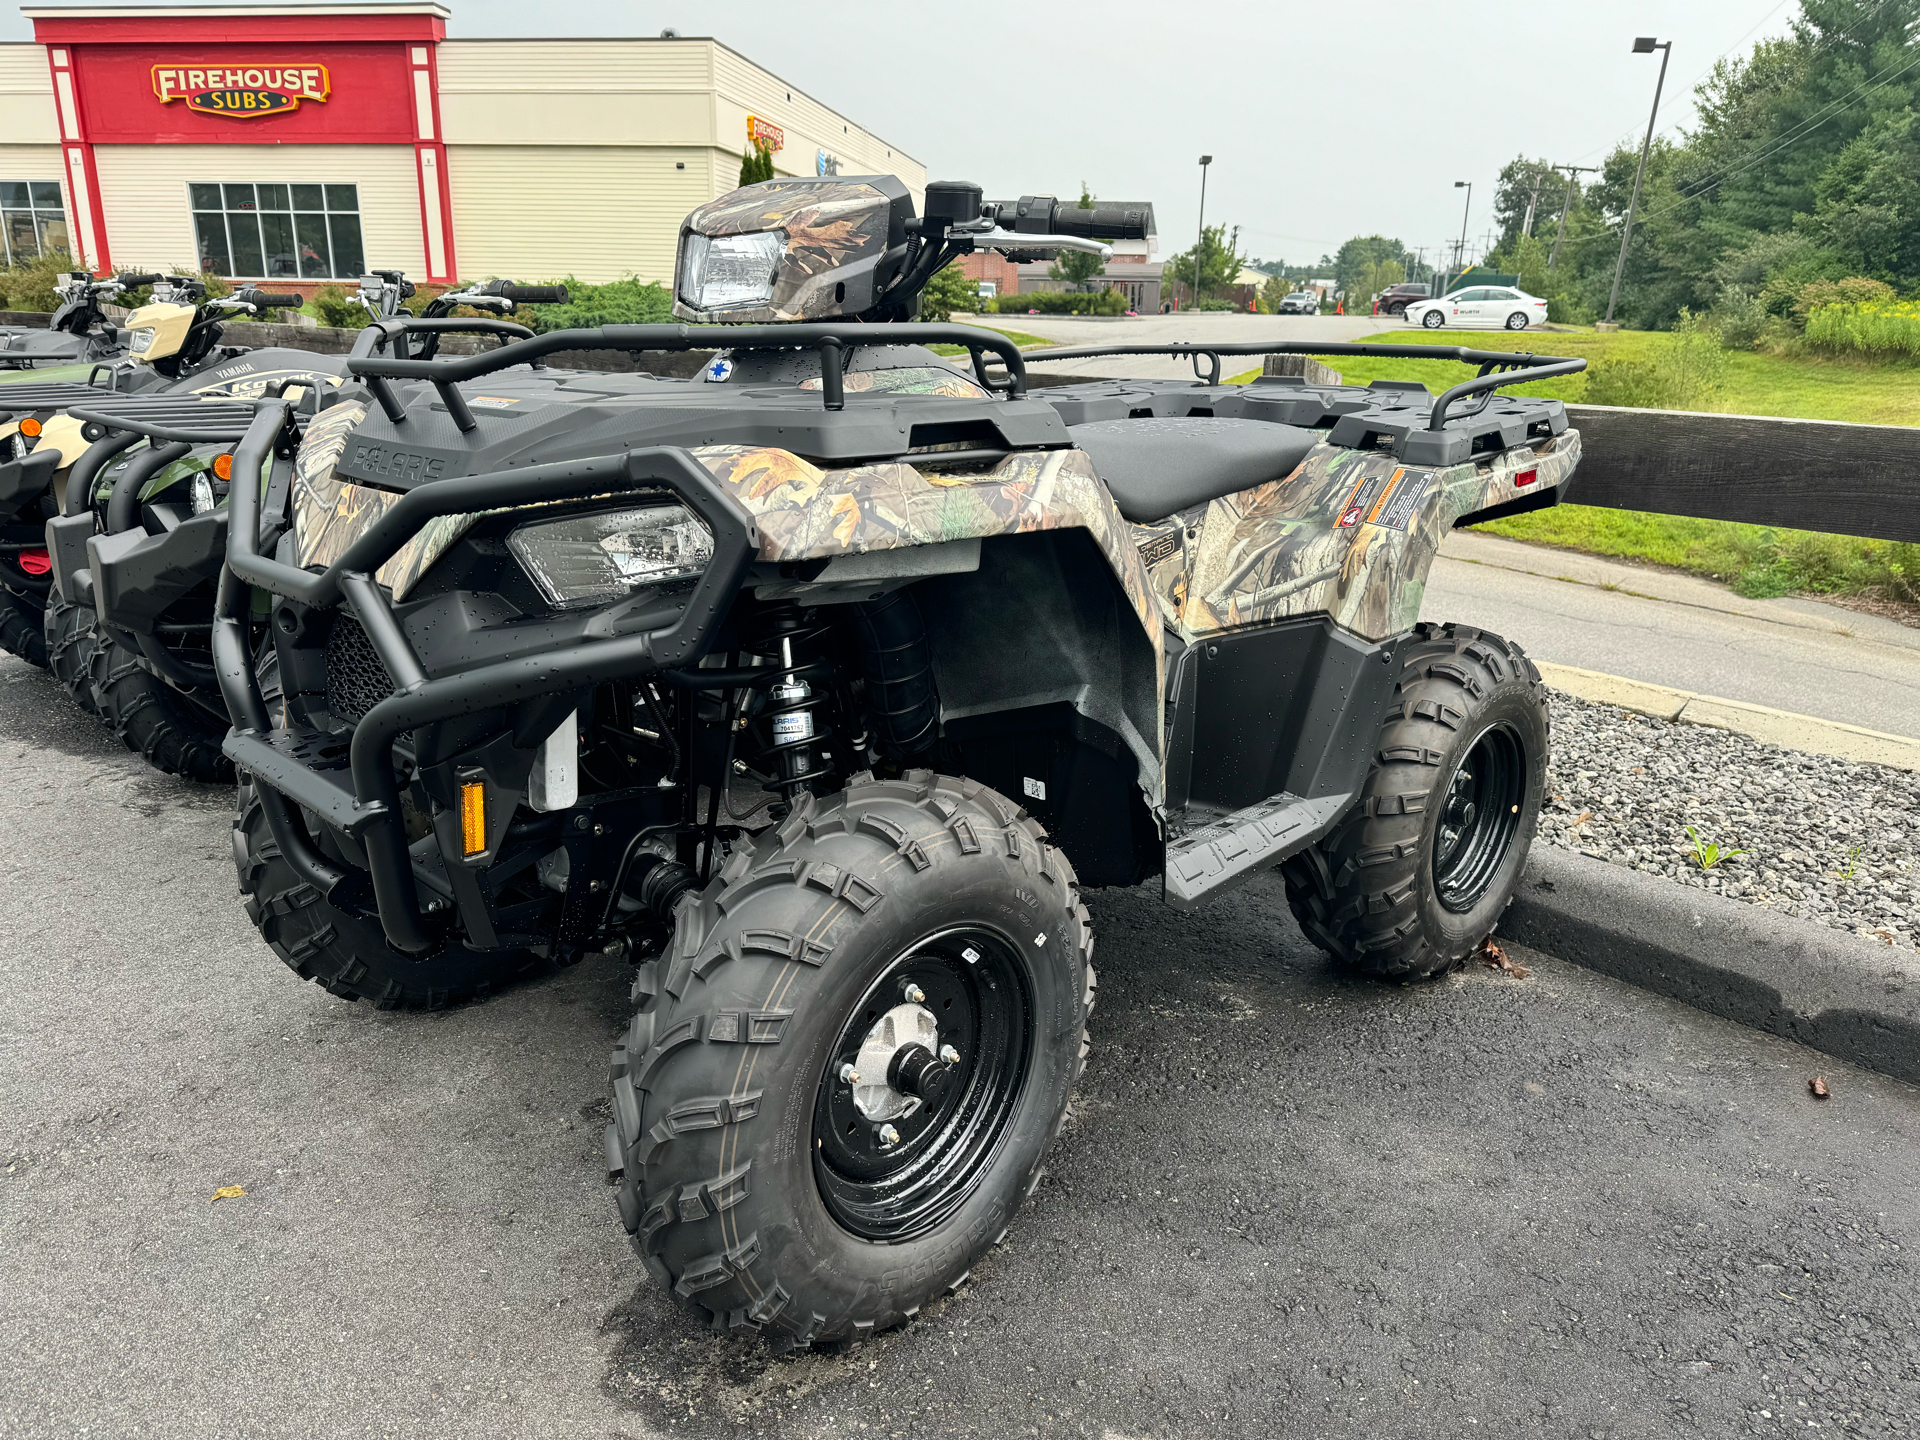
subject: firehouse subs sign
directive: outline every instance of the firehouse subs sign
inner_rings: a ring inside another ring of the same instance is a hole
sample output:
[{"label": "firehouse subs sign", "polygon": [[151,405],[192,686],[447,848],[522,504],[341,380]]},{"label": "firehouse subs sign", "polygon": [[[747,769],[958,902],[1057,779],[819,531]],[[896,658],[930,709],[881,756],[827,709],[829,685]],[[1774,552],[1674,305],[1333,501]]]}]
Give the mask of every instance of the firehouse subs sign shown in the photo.
[{"label": "firehouse subs sign", "polygon": [[241,119],[291,112],[299,108],[302,101],[327,102],[331,86],[326,66],[316,65],[250,65],[211,67],[160,65],[152,67],[152,89],[163,105],[183,99],[191,110]]}]

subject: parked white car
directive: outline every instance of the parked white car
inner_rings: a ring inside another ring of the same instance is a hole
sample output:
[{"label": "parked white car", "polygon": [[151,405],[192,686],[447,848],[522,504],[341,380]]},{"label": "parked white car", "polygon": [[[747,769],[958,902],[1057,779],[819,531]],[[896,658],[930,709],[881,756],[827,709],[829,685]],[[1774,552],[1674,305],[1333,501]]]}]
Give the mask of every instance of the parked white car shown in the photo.
[{"label": "parked white car", "polygon": [[1518,331],[1545,322],[1548,301],[1509,287],[1472,287],[1433,300],[1416,302],[1407,306],[1406,317],[1409,322],[1431,329],[1447,326],[1501,328]]}]

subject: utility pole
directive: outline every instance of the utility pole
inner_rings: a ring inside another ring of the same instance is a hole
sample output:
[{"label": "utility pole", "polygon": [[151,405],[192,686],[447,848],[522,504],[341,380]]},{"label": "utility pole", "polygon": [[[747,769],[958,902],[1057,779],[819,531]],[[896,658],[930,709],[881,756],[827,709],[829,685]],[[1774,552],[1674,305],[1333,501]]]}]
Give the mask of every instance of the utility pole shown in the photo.
[{"label": "utility pole", "polygon": [[1534,220],[1539,192],[1544,178],[1537,170],[1533,187],[1531,191],[1521,231],[1523,237],[1531,236],[1532,226]]},{"label": "utility pole", "polygon": [[[1460,238],[1455,244],[1455,270],[1457,277],[1460,270],[1461,253],[1465,246],[1469,210],[1471,206],[1472,182],[1456,181],[1453,188],[1466,188],[1467,194],[1464,204],[1463,217]],[[1440,293],[1445,294],[1445,288]]]},{"label": "utility pole", "polygon": [[1671,54],[1671,42],[1658,42],[1652,37],[1637,37],[1633,43],[1632,54],[1651,53],[1657,49],[1663,51],[1655,96],[1623,231],[1622,241],[1605,321],[1612,324],[1625,264],[1634,216],[1640,194],[1666,70]]},{"label": "utility pole", "polygon": [[1209,155],[1203,155],[1198,159],[1202,170],[1201,178],[1199,228],[1195,253],[1193,307],[1198,310],[1201,299],[1202,256],[1205,234],[1204,213],[1207,172],[1213,157]]},{"label": "utility pole", "polygon": [[1600,167],[1584,167],[1569,165],[1564,166],[1558,165],[1551,168],[1558,170],[1566,170],[1568,174],[1563,206],[1556,237],[1547,266],[1552,271],[1555,267],[1558,255],[1565,233],[1568,214],[1571,207],[1571,199],[1577,173],[1598,173]]}]

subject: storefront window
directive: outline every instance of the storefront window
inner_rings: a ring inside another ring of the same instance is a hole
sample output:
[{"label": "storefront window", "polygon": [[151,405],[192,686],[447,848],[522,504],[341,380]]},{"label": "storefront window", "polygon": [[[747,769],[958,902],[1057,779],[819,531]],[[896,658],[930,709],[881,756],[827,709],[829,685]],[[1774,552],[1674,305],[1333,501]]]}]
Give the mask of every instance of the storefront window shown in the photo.
[{"label": "storefront window", "polygon": [[244,279],[320,280],[357,278],[365,270],[356,185],[346,184],[193,183],[188,186],[201,268],[221,276]]},{"label": "storefront window", "polygon": [[0,181],[0,254],[7,266],[22,263],[44,252],[70,252],[67,226],[59,183],[55,181]]}]

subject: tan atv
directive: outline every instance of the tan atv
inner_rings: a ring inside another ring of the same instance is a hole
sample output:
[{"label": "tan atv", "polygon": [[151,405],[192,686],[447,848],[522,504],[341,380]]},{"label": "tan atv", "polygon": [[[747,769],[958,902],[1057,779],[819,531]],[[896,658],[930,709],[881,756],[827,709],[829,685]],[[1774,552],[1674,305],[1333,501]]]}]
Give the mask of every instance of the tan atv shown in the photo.
[{"label": "tan atv", "polygon": [[[1516,886],[1538,814],[1549,737],[1538,674],[1514,645],[1471,629],[1418,622],[1424,577],[1449,527],[1564,497],[1580,451],[1560,404],[1494,393],[1581,363],[1451,350],[1482,373],[1437,399],[1417,385],[1218,384],[1130,381],[1029,389],[1026,358],[999,332],[912,320],[920,286],[970,248],[1034,255],[1146,233],[1152,214],[1079,211],[1042,196],[986,205],[974,186],[930,185],[923,216],[891,176],[762,183],[701,208],[684,224],[676,296],[694,325],[552,333],[471,359],[355,359],[355,379],[299,439],[283,508],[237,486],[213,650],[242,781],[234,839],[242,896],[265,941],[303,977],[385,1007],[444,1007],[597,950],[633,962],[632,1017],[615,1050],[606,1164],[641,1261],[705,1323],[793,1348],[893,1327],[960,1283],[1030,1194],[1086,1054],[1094,940],[1082,888],[1160,882],[1182,908],[1278,866],[1306,931],[1344,966],[1410,980],[1455,966],[1489,933]],[[524,369],[550,353],[720,350],[696,381]],[[262,401],[234,457],[243,475],[294,447],[284,402]]]}]

